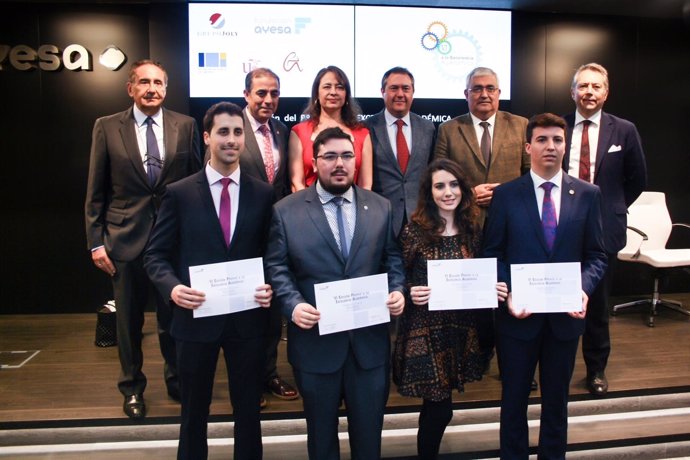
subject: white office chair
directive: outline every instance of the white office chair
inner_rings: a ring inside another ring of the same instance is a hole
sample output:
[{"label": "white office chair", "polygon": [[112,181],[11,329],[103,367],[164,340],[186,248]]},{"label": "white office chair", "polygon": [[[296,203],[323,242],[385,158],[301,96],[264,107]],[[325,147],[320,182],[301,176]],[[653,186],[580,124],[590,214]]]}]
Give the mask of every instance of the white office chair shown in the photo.
[{"label": "white office chair", "polygon": [[648,323],[649,328],[654,326],[654,318],[657,313],[657,306],[663,306],[684,314],[690,316],[690,311],[683,308],[682,303],[672,300],[659,298],[659,280],[664,270],[674,268],[683,268],[687,270],[690,268],[690,249],[666,249],[666,244],[674,226],[683,227],[690,229],[690,224],[672,223],[666,204],[664,192],[643,192],[633,204],[628,208],[628,217],[627,244],[617,255],[618,259],[622,261],[644,263],[654,268],[654,289],[651,299],[647,299],[615,305],[611,314],[615,315],[619,310],[638,305],[650,304],[650,311]]}]

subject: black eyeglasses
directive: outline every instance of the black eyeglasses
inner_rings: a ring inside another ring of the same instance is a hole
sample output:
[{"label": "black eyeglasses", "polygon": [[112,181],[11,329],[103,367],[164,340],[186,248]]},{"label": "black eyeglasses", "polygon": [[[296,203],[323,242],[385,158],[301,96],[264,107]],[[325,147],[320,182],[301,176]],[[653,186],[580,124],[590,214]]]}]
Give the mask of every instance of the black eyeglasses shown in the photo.
[{"label": "black eyeglasses", "polygon": [[331,152],[327,152],[318,156],[315,158],[319,158],[327,162],[335,162],[339,157],[344,162],[352,161],[355,157],[355,154],[352,152],[345,152],[341,153]]}]

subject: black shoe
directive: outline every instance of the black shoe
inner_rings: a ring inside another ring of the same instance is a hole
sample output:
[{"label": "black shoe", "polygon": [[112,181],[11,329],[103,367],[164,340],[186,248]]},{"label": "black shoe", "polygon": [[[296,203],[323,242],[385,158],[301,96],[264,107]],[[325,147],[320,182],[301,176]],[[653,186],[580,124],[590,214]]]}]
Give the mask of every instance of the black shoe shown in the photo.
[{"label": "black shoe", "polygon": [[538,384],[536,380],[536,379],[533,378],[533,379],[530,386],[530,391],[536,391],[538,388]]},{"label": "black shoe", "polygon": [[179,403],[181,400],[180,392],[178,387],[176,386],[171,385],[167,387],[167,393],[170,398],[175,401]]},{"label": "black shoe", "polygon": [[600,371],[596,372],[588,373],[586,385],[589,392],[593,395],[598,397],[602,397],[606,395],[608,391],[608,382],[606,377],[604,371]]},{"label": "black shoe", "polygon": [[134,419],[143,419],[146,414],[146,408],[142,394],[133,394],[135,395],[126,396],[124,400],[123,407],[123,411],[129,418]]}]

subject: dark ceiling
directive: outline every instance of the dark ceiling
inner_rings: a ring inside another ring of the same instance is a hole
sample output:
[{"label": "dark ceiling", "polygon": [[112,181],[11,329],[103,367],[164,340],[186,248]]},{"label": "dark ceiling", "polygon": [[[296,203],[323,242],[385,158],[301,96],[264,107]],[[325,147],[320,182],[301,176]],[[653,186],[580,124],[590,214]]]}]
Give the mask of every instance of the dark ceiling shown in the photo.
[{"label": "dark ceiling", "polygon": [[[265,0],[261,2],[253,0],[229,1],[228,3],[324,3],[386,5],[436,7],[455,7],[485,9],[499,9],[534,12],[576,14],[630,16],[668,18],[690,18],[690,0]],[[164,3],[191,3],[187,0],[100,0],[96,1],[78,0],[23,0],[36,3],[66,3],[81,4],[85,3],[116,4],[128,3],[133,4]]]}]

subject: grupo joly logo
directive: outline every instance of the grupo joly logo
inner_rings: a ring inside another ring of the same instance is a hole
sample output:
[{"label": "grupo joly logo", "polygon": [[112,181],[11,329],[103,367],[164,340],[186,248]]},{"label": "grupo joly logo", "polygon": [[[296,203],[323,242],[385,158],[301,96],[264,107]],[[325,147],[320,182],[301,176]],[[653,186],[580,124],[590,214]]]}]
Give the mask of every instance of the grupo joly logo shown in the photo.
[{"label": "grupo joly logo", "polygon": [[207,20],[205,29],[207,29],[209,25],[212,30],[196,30],[196,35],[199,37],[237,37],[238,33],[235,31],[229,31],[224,29],[226,25],[226,16],[217,12],[210,15]]},{"label": "grupo joly logo", "polygon": [[[52,44],[44,44],[35,49],[27,45],[21,44],[13,46],[5,44],[0,44],[0,70],[6,70],[7,64],[16,70],[29,71],[37,68],[46,71],[56,71],[63,68],[74,71],[93,71],[93,63],[92,54],[85,46],[78,44],[71,44],[62,49]],[[114,71],[120,69],[127,59],[123,51],[114,45],[108,45],[99,56],[98,62],[107,69]]]},{"label": "grupo joly logo", "polygon": [[220,29],[224,27],[225,23],[225,19],[223,15],[219,13],[214,13],[210,16],[209,21],[211,26],[215,29]]}]

